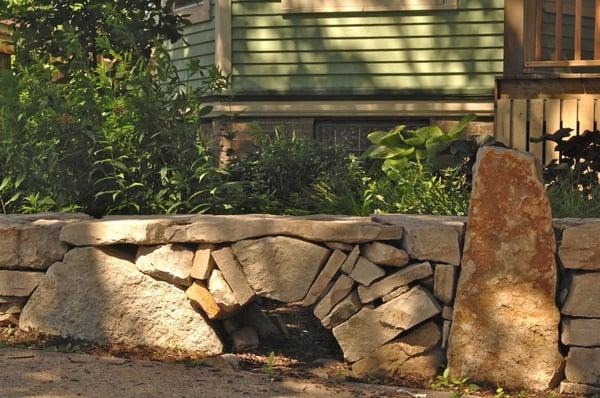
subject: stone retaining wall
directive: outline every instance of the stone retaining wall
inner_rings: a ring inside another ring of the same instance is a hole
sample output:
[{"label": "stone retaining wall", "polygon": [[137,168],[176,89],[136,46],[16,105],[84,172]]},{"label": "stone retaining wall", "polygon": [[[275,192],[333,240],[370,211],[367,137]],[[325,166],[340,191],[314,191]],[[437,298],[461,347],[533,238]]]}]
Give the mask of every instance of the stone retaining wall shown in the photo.
[{"label": "stone retaining wall", "polygon": [[[452,322],[454,298],[459,276],[466,218],[394,215],[369,218],[320,216],[308,217],[280,217],[260,215],[232,216],[112,217],[94,221],[83,215],[45,215],[31,216],[0,216],[0,324],[100,343],[120,343],[181,350],[211,356],[228,351],[243,351],[256,347],[260,340],[285,329],[278,319],[267,319],[255,302],[258,297],[309,306],[325,328],[330,329],[357,376],[390,376],[432,378],[446,363],[445,351]],[[560,280],[557,306],[562,309],[561,343],[566,360],[564,381],[561,386],[564,393],[592,393],[600,390],[600,220],[555,220]]]}]

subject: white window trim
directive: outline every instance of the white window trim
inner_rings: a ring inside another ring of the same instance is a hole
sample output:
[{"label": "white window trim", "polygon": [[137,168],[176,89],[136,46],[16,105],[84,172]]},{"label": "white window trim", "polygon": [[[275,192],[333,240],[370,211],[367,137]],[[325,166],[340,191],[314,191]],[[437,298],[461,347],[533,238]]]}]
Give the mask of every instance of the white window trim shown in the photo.
[{"label": "white window trim", "polygon": [[444,10],[458,9],[458,0],[282,0],[282,13],[286,14],[299,13],[315,13],[338,12],[373,12],[396,11]]},{"label": "white window trim", "polygon": [[194,4],[183,7],[177,8],[173,7],[173,13],[177,15],[187,15],[186,19],[188,19],[192,24],[203,22],[210,20],[210,0],[203,0],[198,4]]}]

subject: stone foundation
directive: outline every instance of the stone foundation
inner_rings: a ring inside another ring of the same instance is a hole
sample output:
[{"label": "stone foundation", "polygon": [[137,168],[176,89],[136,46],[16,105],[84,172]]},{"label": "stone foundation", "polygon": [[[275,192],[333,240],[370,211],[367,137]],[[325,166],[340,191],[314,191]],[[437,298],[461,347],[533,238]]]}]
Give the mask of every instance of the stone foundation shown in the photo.
[{"label": "stone foundation", "polygon": [[[459,277],[466,218],[396,215],[367,218],[322,216],[304,217],[281,217],[261,215],[233,216],[112,217],[94,221],[86,216],[47,214],[34,216],[0,216],[0,323],[49,334],[101,343],[119,343],[180,350],[208,356],[253,349],[264,339],[283,330],[277,319],[267,318],[253,301],[259,297],[310,307],[325,328],[330,329],[357,376],[393,376],[428,379],[446,365],[445,351],[452,323],[454,299]],[[560,293],[557,300],[562,313],[561,344],[567,356],[562,386],[563,392],[592,393],[600,389],[600,252],[600,220],[554,220],[557,235]]]}]

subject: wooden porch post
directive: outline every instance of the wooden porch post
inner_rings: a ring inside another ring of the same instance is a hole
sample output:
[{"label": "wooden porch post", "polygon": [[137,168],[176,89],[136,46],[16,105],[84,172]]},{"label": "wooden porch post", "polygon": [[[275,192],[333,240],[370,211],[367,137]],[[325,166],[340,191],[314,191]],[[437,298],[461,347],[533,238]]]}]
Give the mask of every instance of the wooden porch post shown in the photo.
[{"label": "wooden porch post", "polygon": [[524,74],[524,59],[525,37],[525,0],[505,0],[504,21],[505,21],[504,44],[504,76],[517,76]]}]

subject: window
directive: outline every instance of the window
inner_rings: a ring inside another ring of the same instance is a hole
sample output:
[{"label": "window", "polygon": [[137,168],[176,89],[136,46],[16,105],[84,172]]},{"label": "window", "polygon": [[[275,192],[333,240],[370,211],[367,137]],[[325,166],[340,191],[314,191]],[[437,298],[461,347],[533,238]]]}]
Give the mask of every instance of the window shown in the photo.
[{"label": "window", "polygon": [[458,0],[282,0],[282,13],[314,13],[337,12],[370,12],[393,11],[410,11],[425,10],[454,9],[458,9]]},{"label": "window", "polygon": [[193,23],[197,23],[209,20],[210,18],[210,0],[175,0],[173,7],[173,12],[179,15],[183,15],[184,16]]}]

